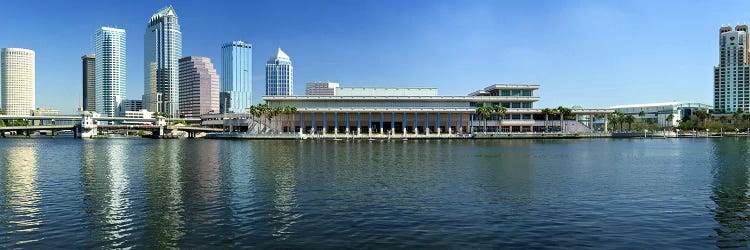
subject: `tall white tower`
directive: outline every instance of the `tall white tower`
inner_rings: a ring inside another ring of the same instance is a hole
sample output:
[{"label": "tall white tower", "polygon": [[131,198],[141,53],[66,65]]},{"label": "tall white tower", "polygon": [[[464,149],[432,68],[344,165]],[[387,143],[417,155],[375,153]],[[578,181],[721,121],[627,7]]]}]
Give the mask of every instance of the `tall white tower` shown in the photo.
[{"label": "tall white tower", "polygon": [[96,55],[95,66],[95,100],[96,104],[95,110],[103,115],[111,117],[119,116],[123,113],[122,104],[126,92],[126,35],[125,30],[107,27],[103,27],[96,32],[95,39],[95,51]]},{"label": "tall white tower", "polygon": [[33,50],[17,48],[4,48],[0,50],[0,88],[1,92],[0,103],[0,107],[9,115],[30,115],[35,106],[35,53]]},{"label": "tall white tower", "polygon": [[290,57],[279,48],[276,53],[269,58],[266,65],[266,95],[271,96],[286,96],[293,95],[293,69]]},{"label": "tall white tower", "polygon": [[720,112],[733,113],[741,110],[745,112],[749,111],[750,107],[750,65],[748,61],[750,60],[750,54],[748,51],[748,25],[738,25],[734,29],[730,26],[724,26],[720,28],[719,46],[720,52],[720,61],[719,65],[714,67],[714,109]]}]

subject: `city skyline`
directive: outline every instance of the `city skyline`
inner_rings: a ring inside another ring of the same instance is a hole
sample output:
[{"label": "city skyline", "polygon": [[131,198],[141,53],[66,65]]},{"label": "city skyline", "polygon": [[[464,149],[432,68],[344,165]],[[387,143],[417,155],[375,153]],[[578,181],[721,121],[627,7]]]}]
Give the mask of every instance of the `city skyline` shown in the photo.
[{"label": "city skyline", "polygon": [[[711,69],[718,64],[716,28],[727,22],[740,22],[748,16],[732,9],[713,14],[717,6],[705,3],[672,9],[674,4],[638,2],[546,2],[537,14],[527,17],[512,13],[530,10],[532,5],[473,1],[462,4],[441,1],[405,4],[401,11],[393,1],[365,2],[358,4],[342,4],[332,9],[333,3],[323,2],[315,5],[297,1],[290,5],[237,3],[237,8],[226,8],[224,4],[207,5],[192,1],[141,3],[118,3],[119,13],[97,14],[83,20],[55,12],[59,9],[80,8],[85,11],[101,7],[101,3],[83,1],[75,3],[49,3],[31,15],[50,15],[50,18],[21,24],[17,14],[0,10],[0,21],[11,24],[1,28],[0,47],[23,47],[39,51],[38,107],[53,107],[69,113],[81,104],[82,96],[55,96],[57,92],[82,85],[79,70],[72,68],[73,61],[92,51],[85,46],[94,27],[104,24],[119,24],[110,26],[140,30],[153,11],[173,3],[180,13],[182,28],[189,30],[190,38],[184,38],[186,54],[196,54],[219,60],[221,42],[236,40],[252,41],[256,51],[254,61],[263,61],[276,47],[283,47],[295,57],[297,82],[333,81],[352,86],[411,86],[438,87],[443,95],[463,95],[461,84],[475,87],[504,82],[538,82],[545,85],[544,93],[552,93],[560,97],[539,104],[543,106],[564,105],[568,106],[603,107],[620,104],[679,100],[712,103]],[[250,5],[259,20],[265,20],[276,10],[287,8],[289,16],[300,16],[266,27],[260,22],[219,29],[210,28],[236,19],[230,14]],[[141,79],[140,39],[136,32],[129,54],[130,79]],[[142,82],[131,80],[127,99],[139,99]],[[64,31],[68,40],[55,45],[38,42]],[[257,76],[253,82],[255,102],[264,90],[264,80]],[[681,34],[679,40],[655,39],[665,29]],[[55,31],[43,30],[52,20],[67,24]],[[304,21],[312,16],[304,10],[310,8],[318,10],[316,22]],[[414,21],[426,18],[438,28],[423,27],[424,22]],[[334,11],[350,10],[346,15],[329,15]],[[256,76],[265,70],[257,65],[252,71]],[[304,86],[297,84],[294,93],[304,93]],[[5,3],[6,6],[22,6],[26,3]],[[52,62],[65,62],[57,69]],[[536,27],[544,27],[544,32],[536,33]],[[738,10],[747,3],[737,2]],[[374,14],[366,14],[363,9],[369,9]],[[404,15],[409,10],[415,17]],[[353,26],[363,27],[352,31]],[[411,56],[402,57],[406,51]]]}]

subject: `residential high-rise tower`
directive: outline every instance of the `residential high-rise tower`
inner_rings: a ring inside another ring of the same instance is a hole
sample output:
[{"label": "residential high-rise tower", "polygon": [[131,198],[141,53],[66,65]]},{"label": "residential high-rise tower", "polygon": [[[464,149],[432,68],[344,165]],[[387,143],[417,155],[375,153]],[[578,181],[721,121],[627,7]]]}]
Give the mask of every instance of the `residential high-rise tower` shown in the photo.
[{"label": "residential high-rise tower", "polygon": [[210,113],[218,113],[219,109],[219,78],[215,69],[209,58],[192,56],[179,59],[180,67],[180,105],[179,109],[182,117],[191,118],[198,118],[200,115]]},{"label": "residential high-rise tower", "polygon": [[81,57],[82,63],[82,95],[83,93],[82,106],[83,110],[88,111],[94,111],[96,106],[95,83],[95,54],[88,54]]},{"label": "residential high-rise tower", "polygon": [[228,106],[228,111],[238,113],[245,112],[245,109],[252,105],[252,45],[241,41],[234,41],[234,42],[223,44],[221,54],[222,58],[221,79],[221,84],[220,89],[222,98],[220,98],[220,112],[224,113],[226,109],[224,106]]},{"label": "residential high-rise tower", "polygon": [[720,60],[719,65],[714,67],[714,109],[720,112],[732,113],[742,110],[747,112],[750,108],[750,52],[748,52],[748,25],[738,25],[734,29],[730,26],[724,26],[719,29],[719,50]]},{"label": "residential high-rise tower", "polygon": [[125,30],[121,29],[107,27],[103,27],[96,32],[95,39],[95,53],[97,58],[95,61],[95,80],[96,106],[95,110],[103,115],[112,117],[121,115],[123,113],[122,102],[125,96],[126,86],[126,35]]},{"label": "residential high-rise tower", "polygon": [[276,53],[269,58],[266,65],[266,95],[271,96],[284,96],[293,95],[293,69],[291,61],[288,55],[279,48]]},{"label": "residential high-rise tower", "polygon": [[182,38],[177,16],[172,6],[168,6],[160,10],[150,18],[144,37],[144,91],[143,102],[144,108],[152,112],[161,112],[176,118],[179,114],[179,64],[178,60],[182,57]]},{"label": "residential high-rise tower", "polygon": [[33,50],[17,48],[4,48],[0,50],[0,108],[9,115],[30,115],[35,107],[35,53]]}]

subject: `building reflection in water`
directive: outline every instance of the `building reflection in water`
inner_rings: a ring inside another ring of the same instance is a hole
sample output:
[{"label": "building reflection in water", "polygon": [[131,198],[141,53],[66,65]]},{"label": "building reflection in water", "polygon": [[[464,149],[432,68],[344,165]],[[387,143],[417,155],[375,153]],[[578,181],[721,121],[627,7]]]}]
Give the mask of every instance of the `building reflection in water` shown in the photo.
[{"label": "building reflection in water", "polygon": [[747,248],[750,235],[748,221],[750,221],[750,214],[748,192],[748,158],[747,156],[749,152],[747,144],[730,139],[714,140],[714,150],[711,154],[714,158],[712,170],[713,177],[711,198],[716,205],[713,211],[715,219],[719,226],[715,228],[716,238],[716,245],[720,248]]},{"label": "building reflection in water", "polygon": [[5,149],[0,168],[4,170],[3,177],[4,184],[0,192],[2,204],[0,210],[5,210],[6,217],[0,219],[3,225],[0,226],[5,232],[0,242],[10,239],[14,240],[13,244],[17,247],[40,240],[40,238],[34,235],[38,231],[42,221],[40,214],[40,196],[37,185],[37,171],[36,152],[33,147],[20,145],[21,146]]},{"label": "building reflection in water", "polygon": [[93,141],[83,141],[83,153],[82,180],[84,184],[85,200],[87,207],[87,213],[91,214],[90,221],[90,229],[97,242],[101,242],[105,247],[124,247],[129,238],[133,219],[131,203],[128,197],[129,179],[125,169],[128,161],[126,153],[128,144],[122,141],[108,141],[108,143],[97,143]]},{"label": "building reflection in water", "polygon": [[[307,152],[305,145],[298,145],[299,142],[276,143],[266,142],[256,143],[258,150],[253,150],[254,158],[258,159],[262,170],[261,176],[269,186],[271,196],[270,199],[274,210],[269,214],[273,228],[272,236],[280,240],[286,239],[293,233],[290,229],[297,221],[301,215],[296,212],[297,205],[297,196],[296,192],[297,178],[296,173],[297,159],[304,157]],[[266,143],[274,147],[263,145]]]},{"label": "building reflection in water", "polygon": [[181,169],[179,162],[180,155],[174,152],[182,152],[181,148],[184,144],[177,141],[161,140],[146,147],[144,159],[149,159],[144,162],[144,170],[146,186],[146,237],[143,242],[147,244],[146,248],[155,248],[160,249],[177,247],[178,240],[185,234],[184,222],[182,217],[183,203],[181,195],[182,191],[180,183]]}]

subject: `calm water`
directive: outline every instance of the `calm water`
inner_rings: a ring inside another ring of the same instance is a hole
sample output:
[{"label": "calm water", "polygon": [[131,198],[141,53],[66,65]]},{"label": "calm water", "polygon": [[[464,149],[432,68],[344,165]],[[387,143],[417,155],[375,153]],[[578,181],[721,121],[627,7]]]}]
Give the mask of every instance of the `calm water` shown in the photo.
[{"label": "calm water", "polygon": [[501,248],[682,248],[748,247],[750,236],[750,200],[748,196],[750,139],[586,140],[443,141],[371,142],[166,140],[82,140],[58,139],[0,139],[0,248],[60,248],[163,247],[352,248]]}]

